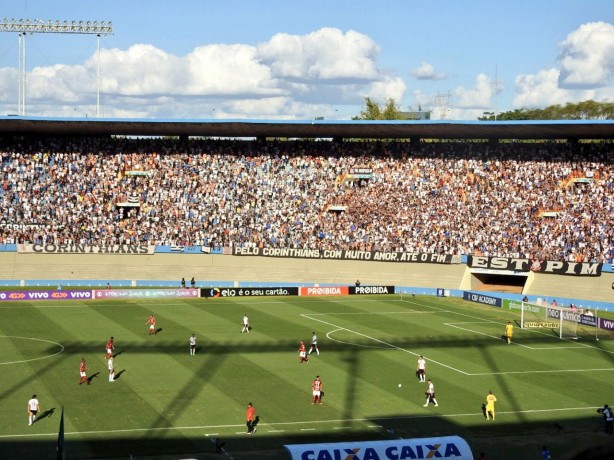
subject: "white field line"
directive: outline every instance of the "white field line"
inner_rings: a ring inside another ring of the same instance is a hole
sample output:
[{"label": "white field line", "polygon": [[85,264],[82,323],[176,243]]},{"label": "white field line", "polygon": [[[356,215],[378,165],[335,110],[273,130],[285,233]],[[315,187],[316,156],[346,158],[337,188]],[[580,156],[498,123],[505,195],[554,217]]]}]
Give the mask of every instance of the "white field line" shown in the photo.
[{"label": "white field line", "polygon": [[[282,422],[272,422],[261,425],[265,426],[302,426],[316,425],[360,422],[371,423],[367,428],[381,428],[381,425],[371,425],[377,420],[415,420],[436,418],[483,417],[483,413],[481,411],[477,413],[465,413],[449,414],[431,413],[423,415],[415,415],[388,417],[382,417],[378,416],[369,418],[339,419],[306,421]],[[244,427],[244,424],[230,424],[226,425],[210,425],[171,427],[149,428],[142,428],[111,430],[79,431],[65,432],[65,436],[83,436],[87,435],[135,433],[189,430],[217,430],[230,429],[235,430],[240,427]],[[542,413],[550,413],[570,411],[591,411],[592,415],[597,407],[590,406],[588,407],[556,408],[550,409],[531,409],[516,411],[497,411],[497,415],[508,415]],[[56,431],[48,433],[35,433],[0,435],[0,439],[42,437],[46,437],[50,436],[57,437],[58,433]],[[307,428],[314,431],[317,428]],[[237,434],[246,434],[242,431]]]},{"label": "white field line", "polygon": [[371,345],[359,344],[351,342],[348,342],[336,339],[331,335],[340,330],[343,330],[343,328],[338,328],[327,332],[326,337],[331,341],[348,345],[364,348],[368,348],[384,350],[389,350],[394,351],[394,349],[387,346]]},{"label": "white field line", "polygon": [[[78,303],[76,304],[62,304],[57,301],[51,301],[43,299],[29,300],[35,304],[24,305],[16,301],[11,305],[0,305],[0,309],[46,308],[87,308],[96,307],[96,304],[92,305],[79,304],[81,302],[86,302],[97,301],[100,299],[76,299],[72,302]],[[173,302],[148,304],[153,307],[160,306],[188,306],[199,301],[201,302],[214,303],[221,299],[215,300],[215,299],[199,297],[200,298],[187,298]],[[277,300],[261,301],[251,304],[257,306],[262,305],[279,304],[288,301],[284,297]],[[157,299],[145,299],[123,298],[121,299],[104,299],[110,301],[123,302],[127,304],[131,303],[135,303],[141,300],[149,301]],[[309,299],[309,303],[331,303],[331,299],[315,299]],[[354,299],[353,302],[360,303],[373,302],[373,299]],[[228,297],[224,300],[239,300],[239,298]],[[245,297],[240,299],[250,300],[255,298],[254,297]],[[401,301],[398,299],[390,299],[386,301]],[[241,304],[245,304],[249,302],[241,302]]]},{"label": "white field line", "polygon": [[[304,317],[338,328],[327,333],[327,338],[339,343],[343,343],[366,348],[373,348],[384,349],[389,348],[399,350],[417,357],[418,354],[408,350],[375,338],[334,324],[317,318],[313,318],[313,316],[321,316],[335,314],[343,314],[347,315],[358,314],[362,315],[367,314],[383,314],[384,312],[373,312],[375,313],[364,312],[352,313],[345,312],[341,313],[300,314]],[[582,372],[601,371],[612,371],[614,368],[577,369],[565,370],[567,369],[543,371],[538,370],[526,371],[511,371],[480,373],[472,373],[464,371],[431,359],[429,361],[465,375],[470,376],[502,375],[513,374],[552,373]],[[471,318],[480,321],[475,321],[459,323],[443,323],[446,325],[470,332],[476,334],[483,335],[496,340],[501,340],[500,337],[461,327],[457,324],[499,324],[498,322],[483,319],[475,316],[437,308],[428,306],[425,306],[437,311],[435,313],[450,313]],[[345,342],[333,338],[329,335],[339,330],[343,330],[366,338],[385,345],[384,347],[378,347]],[[538,348],[529,346],[516,342],[512,342],[513,345],[518,345],[531,350],[556,350],[577,348],[577,346],[567,347],[550,347]],[[385,312],[387,314],[397,314],[401,312]],[[604,351],[589,345],[585,345],[589,347]],[[419,304],[415,302],[407,302]]]},{"label": "white field line", "polygon": [[63,352],[65,347],[59,343],[43,339],[29,337],[9,336],[4,335],[0,335],[0,338],[14,338],[19,339],[36,341],[48,343],[56,345],[61,349],[56,353],[40,357],[23,360],[7,362],[0,362],[0,365],[4,365],[13,364],[23,363],[45,359],[53,357]]},{"label": "white field line", "polygon": [[[428,305],[426,305],[413,301],[404,300],[400,299],[399,301],[416,305],[423,307],[429,308],[438,312],[443,312],[466,317],[473,319],[480,320],[480,322],[488,323],[501,324],[496,321],[484,320],[484,318],[478,317],[472,315],[461,313],[454,311],[446,310]],[[597,350],[603,353],[614,354],[614,351],[604,350],[596,346],[584,343],[579,343],[572,340],[564,338],[560,340],[575,344],[576,342],[580,346]],[[529,331],[533,333],[546,334],[544,332],[529,329]],[[563,347],[553,347],[553,349],[559,349]]]},{"label": "white field line", "polygon": [[[475,322],[449,323],[444,323],[444,325],[452,327],[477,334],[482,335],[500,340],[500,336],[495,336],[467,328],[460,327],[459,324],[481,324],[486,323],[490,324],[490,322],[488,321]],[[549,350],[572,349],[577,349],[579,346],[557,346],[539,347],[535,347],[527,345],[517,342],[513,342],[510,344],[519,346],[533,350]]]},{"label": "white field line", "polygon": [[[333,324],[333,323],[316,318],[312,318],[310,314],[301,314],[301,316],[327,325],[333,327],[338,328],[338,330],[344,330],[350,333],[355,334],[389,347],[409,354],[416,357],[420,356],[420,354],[411,351],[387,342],[381,340],[338,325]],[[461,370],[434,360],[428,360],[432,363],[434,363],[451,370],[460,373],[464,375],[471,375]]]}]

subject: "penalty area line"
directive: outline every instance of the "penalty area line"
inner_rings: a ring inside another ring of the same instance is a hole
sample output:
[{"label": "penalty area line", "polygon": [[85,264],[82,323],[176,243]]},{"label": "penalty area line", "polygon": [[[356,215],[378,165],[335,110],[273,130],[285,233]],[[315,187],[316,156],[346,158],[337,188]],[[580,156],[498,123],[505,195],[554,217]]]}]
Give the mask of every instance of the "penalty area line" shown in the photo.
[{"label": "penalty area line", "polygon": [[[402,351],[416,357],[420,357],[420,354],[411,351],[390,343],[381,340],[338,325],[332,323],[321,319],[311,317],[310,314],[301,314],[301,316],[327,325],[333,327],[338,328],[338,330],[344,330],[350,333],[352,333],[374,341],[396,350]],[[465,375],[469,375],[469,373],[453,367],[431,359],[428,360],[432,363],[434,363],[451,370]]]}]

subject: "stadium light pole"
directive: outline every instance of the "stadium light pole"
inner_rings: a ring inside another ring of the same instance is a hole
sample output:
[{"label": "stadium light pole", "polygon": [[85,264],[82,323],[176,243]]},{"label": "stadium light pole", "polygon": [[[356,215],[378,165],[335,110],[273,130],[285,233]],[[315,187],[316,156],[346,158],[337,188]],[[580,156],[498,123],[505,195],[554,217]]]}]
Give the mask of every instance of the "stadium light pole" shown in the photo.
[{"label": "stadium light pole", "polygon": [[26,34],[43,33],[78,34],[96,34],[98,42],[97,49],[97,90],[96,115],[99,116],[100,94],[100,35],[113,35],[113,27],[111,22],[100,21],[61,21],[57,20],[54,22],[50,20],[10,19],[4,18],[0,25],[0,32],[14,32],[18,33],[19,45],[19,96],[18,107],[20,116],[25,116],[26,112]]}]

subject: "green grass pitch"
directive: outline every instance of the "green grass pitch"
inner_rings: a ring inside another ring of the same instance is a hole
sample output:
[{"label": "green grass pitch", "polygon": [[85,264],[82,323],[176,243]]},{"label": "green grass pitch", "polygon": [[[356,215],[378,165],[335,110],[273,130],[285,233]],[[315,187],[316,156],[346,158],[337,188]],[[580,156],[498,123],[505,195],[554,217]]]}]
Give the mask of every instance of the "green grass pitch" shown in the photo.
[{"label": "green grass pitch", "polygon": [[[178,300],[1,303],[0,308],[0,459],[54,459],[61,409],[64,405],[66,454],[68,459],[119,458],[179,458],[288,459],[283,444],[460,435],[468,441],[477,457],[482,450],[495,459],[537,458],[542,445],[547,443],[556,458],[562,458],[574,449],[607,441],[597,409],[605,403],[614,404],[612,389],[614,340],[604,333],[598,342],[588,335],[572,341],[558,339],[550,330],[516,330],[511,346],[501,339],[506,320],[519,321],[517,313],[449,298],[392,296],[333,298],[253,298]],[[414,376],[418,354],[427,359],[427,375],[435,384],[439,407],[423,407],[425,386]],[[308,347],[312,331],[318,333],[321,355],[310,354],[310,363],[299,364],[298,343],[303,339]],[[119,377],[113,384],[108,382],[104,348],[108,337],[115,336],[115,369]],[[44,414],[32,427],[27,424],[26,402],[37,393]],[[491,388],[498,399],[495,422],[485,420],[480,408]],[[260,419],[254,436],[245,435],[245,410],[252,401]],[[311,381],[319,374],[324,384],[323,405],[311,405]],[[87,360],[92,385],[78,384],[81,356]],[[151,337],[145,323],[151,313],[157,317],[159,332]],[[188,338],[194,332],[198,340],[196,356],[189,355]],[[252,332],[240,333],[243,313],[249,314]],[[216,453],[213,440],[218,438],[226,443],[223,454]]]}]

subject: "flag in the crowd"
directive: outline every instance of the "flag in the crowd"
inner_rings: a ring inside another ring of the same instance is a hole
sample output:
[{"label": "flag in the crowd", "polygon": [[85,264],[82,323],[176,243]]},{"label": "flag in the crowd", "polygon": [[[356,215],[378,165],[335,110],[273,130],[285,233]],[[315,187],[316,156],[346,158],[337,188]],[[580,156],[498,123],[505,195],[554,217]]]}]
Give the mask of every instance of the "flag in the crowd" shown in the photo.
[{"label": "flag in the crowd", "polygon": [[59,430],[57,444],[57,460],[65,460],[64,437],[64,409],[62,405],[62,412],[61,414]]},{"label": "flag in the crowd", "polygon": [[170,248],[171,251],[176,252],[182,252],[184,251],[184,247],[183,246],[173,245]]},{"label": "flag in the crowd", "polygon": [[201,252],[206,253],[211,253],[211,248],[208,246],[201,246]]}]

